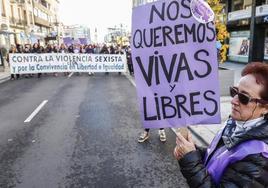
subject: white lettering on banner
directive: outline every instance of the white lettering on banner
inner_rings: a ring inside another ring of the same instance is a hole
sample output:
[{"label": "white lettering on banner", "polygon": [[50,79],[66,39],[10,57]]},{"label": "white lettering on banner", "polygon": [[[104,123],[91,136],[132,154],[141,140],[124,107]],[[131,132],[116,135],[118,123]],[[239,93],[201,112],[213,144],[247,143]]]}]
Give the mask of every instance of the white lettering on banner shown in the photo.
[{"label": "white lettering on banner", "polygon": [[18,74],[41,73],[64,72],[126,72],[126,55],[113,54],[75,54],[65,53],[37,54],[23,54],[15,53],[10,55],[10,67],[11,74]]}]

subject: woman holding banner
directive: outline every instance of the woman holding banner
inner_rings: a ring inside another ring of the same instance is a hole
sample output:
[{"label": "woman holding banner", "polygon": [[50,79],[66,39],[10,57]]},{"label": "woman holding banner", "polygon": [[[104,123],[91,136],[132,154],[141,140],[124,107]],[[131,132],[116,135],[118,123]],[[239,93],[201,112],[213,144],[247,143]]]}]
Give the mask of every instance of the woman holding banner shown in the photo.
[{"label": "woman holding banner", "polygon": [[268,98],[268,65],[263,63],[251,63],[246,66],[242,72],[242,77],[239,82],[237,87],[230,87],[230,94],[233,98],[231,102],[232,106],[231,116],[226,122],[225,126],[215,137],[212,142],[206,150],[201,149],[196,147],[189,133],[186,139],[179,133],[176,140],[176,146],[174,150],[174,155],[180,165],[182,173],[187,180],[190,187],[268,187]]},{"label": "woman holding banner", "polygon": [[[17,50],[17,48],[13,45],[11,45],[11,47],[7,56],[7,62],[11,62],[10,61],[9,59],[11,58],[9,58],[10,54],[14,53],[18,53]],[[9,79],[14,80],[15,79],[15,75],[13,74],[11,74],[11,78]],[[18,74],[16,74],[16,79],[19,79],[20,77],[20,75]]]},{"label": "woman holding banner", "polygon": [[[40,46],[38,43],[34,43],[32,49],[31,53],[42,53]],[[39,73],[37,75],[39,79],[41,77],[42,73]]]}]

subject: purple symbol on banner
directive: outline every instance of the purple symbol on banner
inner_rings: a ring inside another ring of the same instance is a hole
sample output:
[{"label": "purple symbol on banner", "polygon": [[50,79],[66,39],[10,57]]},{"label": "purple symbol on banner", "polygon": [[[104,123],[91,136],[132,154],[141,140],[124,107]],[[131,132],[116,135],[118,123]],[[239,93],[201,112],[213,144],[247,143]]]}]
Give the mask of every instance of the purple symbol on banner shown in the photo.
[{"label": "purple symbol on banner", "polygon": [[80,44],[85,45],[89,44],[88,43],[88,42],[87,38],[79,38]]},{"label": "purple symbol on banner", "polygon": [[213,21],[214,17],[214,13],[213,12],[207,3],[202,0],[193,0],[191,3],[191,10],[194,17],[196,19],[200,22],[203,23],[207,23],[211,21]]},{"label": "purple symbol on banner", "polygon": [[63,40],[64,44],[68,46],[72,44],[73,42],[72,38],[70,37],[64,37]]}]

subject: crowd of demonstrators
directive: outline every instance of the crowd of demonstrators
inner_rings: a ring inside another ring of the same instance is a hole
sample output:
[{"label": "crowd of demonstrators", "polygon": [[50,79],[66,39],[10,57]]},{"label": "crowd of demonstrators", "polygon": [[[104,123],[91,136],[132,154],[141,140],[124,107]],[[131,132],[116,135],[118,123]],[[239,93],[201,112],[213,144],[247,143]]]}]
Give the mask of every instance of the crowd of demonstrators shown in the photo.
[{"label": "crowd of demonstrators", "polygon": [[[62,43],[61,45],[56,45],[48,44],[44,46],[43,46],[38,43],[34,43],[33,45],[28,44],[22,45],[19,44],[15,45],[11,45],[7,58],[8,63],[9,61],[9,54],[14,53],[77,53],[98,54],[126,54],[127,59],[127,63],[129,71],[129,72],[132,76],[134,73],[131,57],[131,51],[129,46],[122,47],[118,46],[112,46],[114,45],[107,46],[107,44],[100,45],[88,44],[90,45],[72,44],[68,46]],[[11,80],[17,79],[21,78],[19,74],[13,75],[15,74],[11,74]],[[24,77],[29,78],[35,76],[32,74],[27,74],[29,75],[24,75]],[[43,75],[41,73],[37,73],[37,77],[39,78]],[[64,74],[66,77],[69,73],[65,72]],[[89,75],[93,75],[93,72],[89,72]],[[59,75],[56,73],[54,73],[54,77],[55,76]],[[105,74],[109,74],[107,71]],[[118,73],[121,74],[121,72]]]}]

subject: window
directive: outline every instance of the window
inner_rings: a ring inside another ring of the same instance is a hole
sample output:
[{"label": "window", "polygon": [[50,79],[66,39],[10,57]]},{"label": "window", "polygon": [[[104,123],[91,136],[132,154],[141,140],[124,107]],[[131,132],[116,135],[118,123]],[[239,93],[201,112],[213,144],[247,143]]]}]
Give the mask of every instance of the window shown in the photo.
[{"label": "window", "polygon": [[233,61],[242,62],[248,62],[248,58],[250,41],[250,33],[247,29],[246,31],[235,31],[230,33],[229,46],[229,55],[228,53],[229,60]]},{"label": "window", "polygon": [[232,6],[232,11],[242,10],[243,8],[243,4],[244,4],[243,0],[234,0]]},{"label": "window", "polygon": [[38,14],[38,11],[35,7],[34,9],[34,14],[37,18]]},{"label": "window", "polygon": [[32,13],[30,10],[29,12],[30,24],[33,24],[33,20]]},{"label": "window", "polygon": [[244,2],[243,9],[247,9],[251,8],[252,4],[252,0],[244,0]]},{"label": "window", "polygon": [[23,10],[23,19],[27,25],[28,22],[26,10]]},{"label": "window", "polygon": [[14,18],[14,14],[13,5],[10,5],[11,13],[11,17]]},{"label": "window", "polygon": [[21,20],[21,11],[19,7],[18,10],[18,19]]}]

